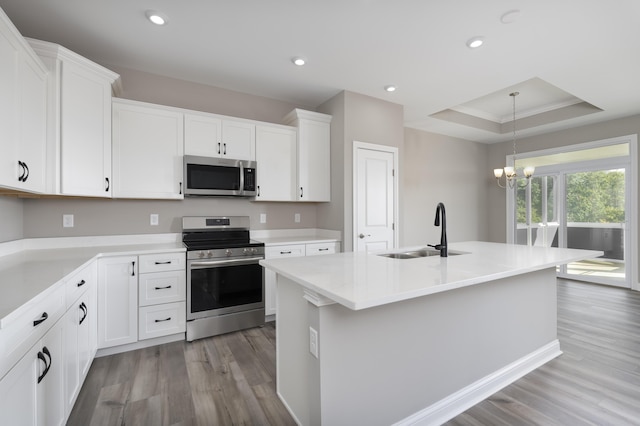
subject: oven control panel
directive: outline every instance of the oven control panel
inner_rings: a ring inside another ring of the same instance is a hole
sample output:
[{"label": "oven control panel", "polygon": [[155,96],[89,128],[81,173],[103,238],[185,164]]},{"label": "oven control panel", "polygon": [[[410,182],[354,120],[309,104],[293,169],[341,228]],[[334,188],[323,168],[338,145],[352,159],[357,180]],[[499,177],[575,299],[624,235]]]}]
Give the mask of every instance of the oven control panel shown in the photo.
[{"label": "oven control panel", "polygon": [[240,248],[214,249],[208,250],[195,250],[187,252],[187,259],[191,260],[194,259],[218,259],[225,258],[248,257],[264,257],[264,247],[242,247]]}]

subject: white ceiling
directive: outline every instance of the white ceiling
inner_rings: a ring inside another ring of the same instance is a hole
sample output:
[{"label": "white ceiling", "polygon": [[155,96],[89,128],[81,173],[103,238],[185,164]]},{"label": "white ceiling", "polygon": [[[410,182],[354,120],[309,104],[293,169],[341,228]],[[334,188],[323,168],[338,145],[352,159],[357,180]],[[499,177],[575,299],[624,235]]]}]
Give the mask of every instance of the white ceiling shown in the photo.
[{"label": "white ceiling", "polygon": [[[509,140],[510,135],[429,116],[450,109],[500,121],[511,114],[510,90],[520,91],[516,104],[529,111],[542,111],[565,101],[582,100],[603,111],[523,129],[519,137],[632,115],[640,114],[640,0],[182,0],[0,0],[0,5],[24,36],[56,42],[103,65],[120,66],[290,102],[313,109],[344,89],[404,105],[405,126],[487,143]],[[168,26],[156,27],[145,20],[145,10],[159,10],[169,18]],[[473,36],[484,36],[485,45],[472,51],[464,43]],[[514,23],[501,23],[501,16],[510,10],[521,11]],[[520,84],[541,81],[548,90],[528,90]],[[308,59],[305,67],[292,66],[291,57],[299,55]],[[398,91],[389,94],[382,89],[387,84],[397,85]]]}]

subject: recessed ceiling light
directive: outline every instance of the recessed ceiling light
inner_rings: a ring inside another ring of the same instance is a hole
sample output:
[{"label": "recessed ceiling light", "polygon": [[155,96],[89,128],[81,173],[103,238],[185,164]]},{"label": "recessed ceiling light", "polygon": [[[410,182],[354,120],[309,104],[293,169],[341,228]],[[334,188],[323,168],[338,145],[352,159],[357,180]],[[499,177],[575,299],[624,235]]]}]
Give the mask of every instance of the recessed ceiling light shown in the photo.
[{"label": "recessed ceiling light", "polygon": [[299,66],[301,66],[305,65],[306,61],[304,58],[298,57],[294,57],[293,59],[292,57],[292,61],[295,65]]},{"label": "recessed ceiling light", "polygon": [[474,37],[470,39],[466,43],[468,47],[474,49],[479,47],[483,45],[484,41],[485,40],[481,37]]},{"label": "recessed ceiling light", "polygon": [[148,19],[153,23],[160,26],[165,25],[168,21],[168,19],[165,15],[161,13],[156,11],[148,10],[145,14],[147,18]]},{"label": "recessed ceiling light", "polygon": [[393,85],[388,85],[383,88],[388,92],[392,92],[396,91],[397,87]]}]

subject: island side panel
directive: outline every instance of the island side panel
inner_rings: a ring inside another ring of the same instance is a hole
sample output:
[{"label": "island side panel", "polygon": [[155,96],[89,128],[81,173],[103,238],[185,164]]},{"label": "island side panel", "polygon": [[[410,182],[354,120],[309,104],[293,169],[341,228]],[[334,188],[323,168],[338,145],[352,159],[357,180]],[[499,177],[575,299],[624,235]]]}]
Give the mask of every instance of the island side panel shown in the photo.
[{"label": "island side panel", "polygon": [[[307,362],[307,373],[302,375],[302,365],[297,365],[296,394],[283,395],[286,404],[295,400],[300,412],[294,411],[301,424],[353,424],[384,425],[400,421],[431,406],[479,380],[557,340],[557,317],[555,268],[544,270],[354,312],[339,304],[317,307],[307,302],[307,312],[298,311],[298,322],[296,339],[303,340],[296,348],[299,357]],[[308,328],[312,321],[319,331],[320,359],[309,356]],[[290,350],[278,342],[278,350]],[[306,404],[299,403],[299,398],[309,398]],[[286,374],[279,372],[279,380]],[[288,303],[300,304],[290,299]]]}]

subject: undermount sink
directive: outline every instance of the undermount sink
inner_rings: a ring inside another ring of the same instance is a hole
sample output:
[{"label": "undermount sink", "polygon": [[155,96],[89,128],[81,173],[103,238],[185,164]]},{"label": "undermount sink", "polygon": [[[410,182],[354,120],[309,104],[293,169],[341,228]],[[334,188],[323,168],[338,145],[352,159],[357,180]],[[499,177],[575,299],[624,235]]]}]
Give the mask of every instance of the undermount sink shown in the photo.
[{"label": "undermount sink", "polygon": [[[378,254],[380,256],[397,259],[412,259],[424,257],[440,256],[440,251],[433,249],[419,249],[421,250],[416,250],[404,252],[388,253]],[[449,250],[448,251],[448,256],[454,256],[463,254],[467,253]]]}]

